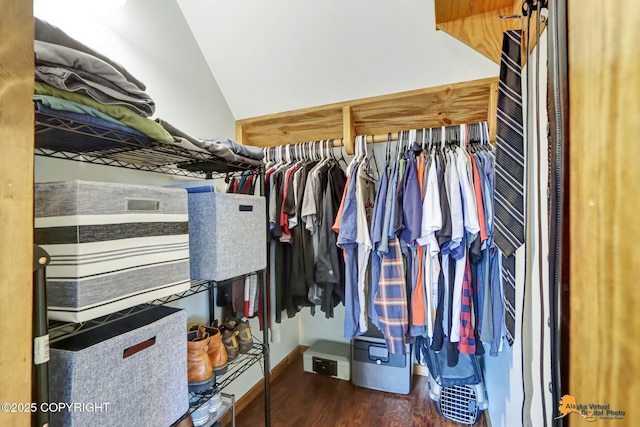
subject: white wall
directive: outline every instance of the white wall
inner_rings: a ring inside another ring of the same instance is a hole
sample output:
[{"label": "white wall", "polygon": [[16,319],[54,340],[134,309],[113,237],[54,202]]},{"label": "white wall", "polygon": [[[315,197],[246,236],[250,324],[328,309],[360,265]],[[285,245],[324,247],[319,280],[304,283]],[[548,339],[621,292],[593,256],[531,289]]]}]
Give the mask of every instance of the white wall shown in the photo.
[{"label": "white wall", "polygon": [[101,2],[85,0],[34,0],[34,14],[59,27],[71,36],[118,62],[137,78],[146,84],[148,93],[156,102],[157,110],[154,116],[165,119],[180,129],[197,137],[207,137],[218,136],[235,137],[235,120],[175,0],[128,0],[123,7],[116,8],[100,7]]},{"label": "white wall", "polygon": [[[526,260],[530,277],[525,274],[525,248],[521,247],[516,253],[516,314],[516,339],[511,349],[505,344],[505,350],[496,357],[488,356],[488,346],[483,362],[483,368],[489,403],[488,413],[492,427],[513,427],[518,426],[535,427],[544,425],[541,399],[545,398],[547,419],[549,426],[556,412],[557,402],[551,402],[551,395],[547,387],[551,379],[550,362],[550,331],[546,324],[549,316],[548,271],[548,229],[546,192],[548,176],[548,158],[546,132],[547,117],[546,113],[547,39],[545,32],[536,48],[540,50],[540,115],[541,141],[538,158],[535,136],[535,122],[531,119],[527,137],[528,155],[530,159],[530,182],[537,182],[541,187],[541,200],[537,200],[536,192],[530,190],[531,198],[528,210],[528,221],[531,225],[527,235],[527,250],[532,256]],[[535,51],[530,60],[530,91],[533,98],[535,81]],[[539,235],[537,231],[537,207],[539,203],[540,207],[543,234]],[[523,72],[523,100],[526,99],[526,80],[527,66]],[[541,320],[543,321],[544,341],[540,342]],[[539,245],[542,251],[542,259],[537,258]],[[542,280],[540,280],[539,269],[540,263],[542,268]],[[544,378],[542,389],[539,382],[542,374]],[[541,359],[544,365],[542,373],[540,367]],[[544,291],[541,299],[540,285]],[[532,102],[530,114],[534,111]],[[522,317],[524,309],[524,326]]]},{"label": "white wall", "polygon": [[304,308],[299,315],[300,323],[300,345],[312,346],[316,340],[325,340],[339,342],[351,342],[344,337],[344,325],[345,307],[341,304],[334,309],[334,318],[330,319],[325,319],[325,314],[318,308],[314,316],[311,315],[309,308]]},{"label": "white wall", "polygon": [[447,34],[435,29],[435,9],[433,0],[349,0],[300,1],[278,0],[211,1],[207,0],[177,0],[180,6],[237,119],[398,92],[456,82],[496,76],[499,72],[496,64]]}]

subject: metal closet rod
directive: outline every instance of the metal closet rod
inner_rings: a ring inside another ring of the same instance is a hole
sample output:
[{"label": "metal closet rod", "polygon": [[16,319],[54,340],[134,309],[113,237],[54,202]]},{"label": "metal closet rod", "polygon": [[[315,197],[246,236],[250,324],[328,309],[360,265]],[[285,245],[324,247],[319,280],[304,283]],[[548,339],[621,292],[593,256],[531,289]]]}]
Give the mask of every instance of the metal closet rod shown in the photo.
[{"label": "metal closet rod", "polygon": [[[393,142],[398,140],[400,132],[393,132],[388,134],[368,135],[358,135],[355,137],[365,136],[367,144],[376,143],[383,143],[389,141]],[[435,139],[439,141],[441,136],[440,131],[441,133],[442,126],[437,127],[412,129],[419,131],[425,130],[426,131],[432,130]],[[445,132],[458,131],[461,125],[447,125],[449,126],[444,126]],[[474,126],[476,129],[484,123],[486,127],[486,122],[475,122],[467,124],[471,130]],[[338,139],[333,139],[333,147],[340,147],[343,143],[343,138]],[[401,132],[407,133],[410,131],[408,130]],[[488,139],[488,134],[484,137]],[[487,130],[485,126],[485,131]]]},{"label": "metal closet rod", "polygon": [[[365,136],[367,144],[375,144],[390,141],[397,141],[400,135],[400,132],[408,133],[409,129],[404,131],[396,132],[392,132],[376,135],[356,135],[354,139],[361,136]],[[339,147],[344,144],[344,138],[326,138],[326,139],[311,141],[300,142],[288,144],[283,144],[280,146],[295,145],[301,145],[324,141],[333,141],[333,147]],[[432,130],[434,135],[439,142],[440,138],[440,133],[442,129],[442,126],[431,128],[427,128],[411,129],[419,131],[425,130],[427,131]],[[451,125],[447,126],[444,126],[446,132],[456,131],[460,129],[460,125]],[[487,122],[476,122],[474,123],[468,123],[469,128],[479,126]],[[269,148],[278,147],[275,145]],[[389,135],[391,135],[391,139],[389,139]]]},{"label": "metal closet rod", "polygon": [[[278,145],[272,146],[264,148],[270,152],[278,147],[297,146],[308,146],[315,143],[322,143],[322,147],[328,147],[327,142],[332,140],[332,146],[335,148],[343,146],[346,150],[347,154],[354,154],[349,152],[348,147],[343,138],[339,138],[333,139],[329,138],[327,139]],[[367,144],[378,143],[384,143],[388,141],[393,142],[398,141],[400,133],[404,133],[408,134],[410,130],[388,133],[387,134],[369,135],[358,135],[354,137],[354,142],[357,137],[365,136]],[[489,140],[487,121],[477,122],[467,124],[467,131],[474,139],[481,138],[487,141]],[[460,137],[460,130],[462,125],[449,125],[444,127],[447,142],[453,134],[455,140]],[[442,126],[431,128],[421,128],[411,130],[413,131],[432,131],[433,139],[436,142],[442,142]]]}]

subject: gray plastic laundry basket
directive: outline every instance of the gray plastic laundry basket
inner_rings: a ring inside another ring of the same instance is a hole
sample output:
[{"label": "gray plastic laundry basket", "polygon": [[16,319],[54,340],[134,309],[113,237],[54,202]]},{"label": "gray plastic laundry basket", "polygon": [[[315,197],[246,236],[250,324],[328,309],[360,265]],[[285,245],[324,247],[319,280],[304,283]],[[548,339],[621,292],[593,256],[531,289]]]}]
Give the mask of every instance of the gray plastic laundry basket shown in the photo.
[{"label": "gray plastic laundry basket", "polygon": [[429,380],[429,395],[434,400],[437,410],[445,419],[464,424],[473,424],[477,422],[488,404],[480,367],[477,356],[473,355],[460,354],[456,366],[448,366],[446,345],[437,353],[429,347],[427,339],[416,340],[417,354],[423,358],[426,363],[430,373]]}]

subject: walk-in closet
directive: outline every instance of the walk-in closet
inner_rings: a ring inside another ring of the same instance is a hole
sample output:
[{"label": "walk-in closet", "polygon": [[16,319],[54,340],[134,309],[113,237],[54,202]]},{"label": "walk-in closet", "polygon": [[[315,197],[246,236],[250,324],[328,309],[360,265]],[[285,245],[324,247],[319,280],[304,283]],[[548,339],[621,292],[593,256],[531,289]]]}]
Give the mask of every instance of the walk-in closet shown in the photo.
[{"label": "walk-in closet", "polygon": [[640,274],[638,200],[640,147],[634,142],[640,111],[640,53],[635,35],[640,8],[629,0],[606,2],[563,0],[292,1],[114,0],[0,0],[0,390],[1,426],[346,426],[517,427],[639,424],[640,346],[632,339],[640,324],[640,296],[632,280]]}]

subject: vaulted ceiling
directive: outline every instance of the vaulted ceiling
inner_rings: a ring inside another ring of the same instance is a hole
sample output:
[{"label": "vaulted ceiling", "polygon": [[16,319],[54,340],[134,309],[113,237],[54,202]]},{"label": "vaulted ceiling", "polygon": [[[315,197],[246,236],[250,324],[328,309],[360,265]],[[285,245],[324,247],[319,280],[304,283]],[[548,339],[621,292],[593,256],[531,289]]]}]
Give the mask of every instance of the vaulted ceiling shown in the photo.
[{"label": "vaulted ceiling", "polygon": [[498,75],[498,66],[485,57],[443,32],[435,31],[434,0],[268,0],[176,0],[234,116],[238,119],[301,108]]}]

